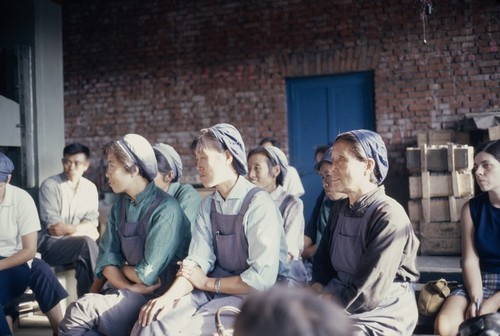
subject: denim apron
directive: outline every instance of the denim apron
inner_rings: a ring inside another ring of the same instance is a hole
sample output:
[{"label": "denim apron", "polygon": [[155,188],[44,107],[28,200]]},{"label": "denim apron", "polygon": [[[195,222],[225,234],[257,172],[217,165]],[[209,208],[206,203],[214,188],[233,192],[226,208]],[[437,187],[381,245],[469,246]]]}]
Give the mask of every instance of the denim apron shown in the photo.
[{"label": "denim apron", "polygon": [[[122,253],[129,265],[134,266],[140,263],[143,258],[146,239],[148,232],[148,223],[153,213],[162,201],[169,196],[166,192],[161,192],[151,204],[143,217],[137,222],[127,222],[126,217],[126,212],[125,197],[122,200],[117,230],[120,240]],[[165,269],[159,275],[162,285],[156,292],[161,293],[165,291],[167,285],[169,286],[175,278],[177,268],[175,264],[173,265],[167,265]]]},{"label": "denim apron", "polygon": [[242,205],[238,214],[232,215],[225,215],[217,212],[215,206],[215,201],[212,199],[210,216],[214,246],[214,252],[216,256],[216,262],[213,271],[209,273],[209,277],[227,277],[241,274],[249,267],[247,263],[248,256],[248,242],[244,231],[243,218],[248,209],[253,196],[262,189],[254,188],[248,192],[243,201]]}]

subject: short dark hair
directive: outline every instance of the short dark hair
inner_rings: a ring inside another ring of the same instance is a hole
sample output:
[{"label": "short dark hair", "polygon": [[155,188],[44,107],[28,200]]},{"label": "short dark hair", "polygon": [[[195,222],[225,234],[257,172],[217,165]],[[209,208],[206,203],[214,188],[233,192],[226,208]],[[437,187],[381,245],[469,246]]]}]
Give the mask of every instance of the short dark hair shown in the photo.
[{"label": "short dark hair", "polygon": [[332,147],[331,143],[326,145],[320,145],[316,147],[314,157],[315,157],[319,154],[321,154],[323,156],[328,150],[328,149]]},{"label": "short dark hair", "polygon": [[274,147],[281,148],[281,145],[279,141],[273,138],[269,137],[266,137],[262,139],[259,144],[261,146],[268,142],[272,144]]},{"label": "short dark hair", "polygon": [[73,155],[83,153],[86,157],[87,160],[90,156],[90,151],[88,147],[82,144],[78,143],[74,143],[67,145],[63,150],[63,156],[69,155]]},{"label": "short dark hair", "polygon": [[275,286],[268,291],[251,293],[243,304],[234,324],[234,334],[240,336],[258,336],[262,335],[289,336],[315,336],[320,335],[347,336],[352,334],[352,323],[338,303],[330,299],[322,298],[305,289]]}]

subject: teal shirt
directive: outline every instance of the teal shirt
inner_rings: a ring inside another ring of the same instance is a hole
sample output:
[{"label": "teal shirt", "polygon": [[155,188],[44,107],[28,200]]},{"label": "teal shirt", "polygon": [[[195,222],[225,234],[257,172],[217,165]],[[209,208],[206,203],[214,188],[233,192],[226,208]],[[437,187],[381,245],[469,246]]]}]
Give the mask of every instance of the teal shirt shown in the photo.
[{"label": "teal shirt", "polygon": [[189,184],[182,184],[175,182],[170,184],[168,191],[168,194],[172,195],[178,201],[180,206],[189,220],[192,226],[194,226],[199,207],[201,203],[201,198],[198,192]]},{"label": "teal shirt", "polygon": [[[160,204],[153,213],[148,223],[148,232],[144,248],[144,256],[140,263],[135,266],[136,273],[143,283],[149,286],[153,284],[168,264],[175,264],[186,257],[191,238],[191,231],[190,222],[180,207],[178,202],[172,197],[167,197]],[[100,241],[99,252],[95,273],[99,278],[103,277],[102,272],[105,267],[111,265],[122,267],[126,261],[121,251],[121,245],[117,229],[120,207],[123,198],[126,198],[126,221],[131,222],[139,221],[146,213],[150,205],[161,191],[152,181],[137,197],[135,202],[126,194],[122,194],[112,208],[105,231]]]}]

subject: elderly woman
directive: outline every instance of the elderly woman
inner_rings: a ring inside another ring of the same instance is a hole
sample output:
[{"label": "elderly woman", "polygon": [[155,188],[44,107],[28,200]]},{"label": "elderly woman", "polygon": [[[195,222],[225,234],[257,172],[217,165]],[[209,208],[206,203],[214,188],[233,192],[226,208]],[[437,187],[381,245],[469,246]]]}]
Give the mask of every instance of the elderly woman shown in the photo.
[{"label": "elderly woman", "polygon": [[158,143],[153,147],[158,166],[158,173],[154,180],[156,185],[166,192],[173,196],[179,203],[193,227],[201,200],[199,193],[189,184],[183,184],[179,183],[180,178],[182,177],[183,165],[180,157],[176,150],[170,145],[161,143]]},{"label": "elderly woman", "polygon": [[447,298],[436,320],[435,330],[441,335],[456,335],[460,324],[466,319],[497,312],[500,308],[500,246],[499,242],[500,222],[500,139],[481,144],[476,150],[473,169],[476,180],[482,192],[463,205],[461,214],[462,238],[462,270],[465,286],[457,289]]},{"label": "elderly woman", "polygon": [[332,206],[328,226],[324,233],[313,263],[313,288],[325,295],[337,298],[350,315],[354,325],[354,335],[411,335],[418,319],[418,313],[412,283],[418,279],[419,274],[416,268],[416,257],[419,244],[405,210],[393,199],[387,196],[382,185],[388,170],[387,152],[384,142],[377,133],[367,130],[355,130],[338,135],[333,145],[332,156],[333,165],[332,182],[335,190],[346,194],[347,198],[337,202]]},{"label": "elderly woman", "polygon": [[[176,334],[203,335],[210,335],[216,331],[214,316],[219,307],[229,305],[239,307],[247,294],[255,290],[265,290],[275,283],[282,263],[286,258],[286,250],[281,217],[269,194],[256,187],[244,177],[247,173],[247,167],[244,144],[240,134],[234,126],[227,124],[218,124],[207,129],[202,130],[194,145],[198,172],[202,183],[207,188],[215,187],[216,191],[202,200],[196,221],[188,256],[183,262],[174,284],[161,297],[151,300],[142,307],[138,321],[134,327],[132,335],[172,335]],[[224,325],[232,325],[224,319]]]},{"label": "elderly woman", "polygon": [[66,314],[60,326],[60,335],[80,335],[86,333],[95,333],[109,335],[129,335],[142,305],[170,286],[175,278],[177,270],[177,262],[186,256],[191,236],[191,230],[189,221],[175,199],[158,188],[153,181],[157,174],[157,163],[153,149],[146,139],[136,134],[127,134],[122,138],[105,145],[104,150],[108,165],[106,175],[114,192],[121,194],[111,210],[105,232],[100,242],[100,251],[95,272],[98,278],[105,277],[112,288],[105,295],[97,294],[86,294],[68,307]]},{"label": "elderly woman", "polygon": [[272,146],[260,146],[250,151],[248,155],[248,163],[249,167],[248,178],[252,183],[268,192],[280,211],[284,221],[284,227],[288,251],[288,259],[289,271],[288,278],[291,284],[305,284],[307,281],[307,272],[301,259],[304,243],[304,226],[303,203],[299,198],[288,193],[282,186],[287,175],[288,161],[285,155],[279,148]]}]

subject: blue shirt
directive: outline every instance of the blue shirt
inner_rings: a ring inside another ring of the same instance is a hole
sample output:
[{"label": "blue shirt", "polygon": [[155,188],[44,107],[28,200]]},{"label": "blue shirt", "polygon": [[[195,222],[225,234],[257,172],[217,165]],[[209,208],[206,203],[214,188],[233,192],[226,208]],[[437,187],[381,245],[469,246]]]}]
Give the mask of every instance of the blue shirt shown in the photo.
[{"label": "blue shirt", "polygon": [[168,194],[172,195],[177,201],[189,220],[193,228],[195,221],[201,201],[201,198],[198,192],[189,184],[182,184],[175,182],[170,184],[168,191]]}]

